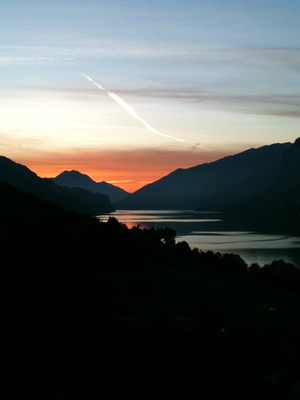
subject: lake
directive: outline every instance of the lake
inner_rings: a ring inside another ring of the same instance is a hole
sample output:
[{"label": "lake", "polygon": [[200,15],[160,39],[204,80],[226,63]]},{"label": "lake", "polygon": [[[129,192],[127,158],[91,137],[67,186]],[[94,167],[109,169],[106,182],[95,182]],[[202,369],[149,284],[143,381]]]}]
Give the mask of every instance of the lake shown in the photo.
[{"label": "lake", "polygon": [[230,225],[224,221],[222,213],[214,212],[164,210],[119,210],[112,213],[99,216],[97,217],[105,222],[111,216],[117,218],[120,223],[126,224],[128,228],[139,225],[143,228],[164,228],[168,227],[174,229],[177,233],[176,241],[186,241],[192,248],[196,247],[200,250],[206,251],[211,250],[215,252],[239,254],[247,264],[257,263],[261,266],[274,260],[282,259],[287,262],[289,262],[300,268],[300,237],[291,236],[276,234],[269,234],[241,229],[235,229],[234,225]]}]

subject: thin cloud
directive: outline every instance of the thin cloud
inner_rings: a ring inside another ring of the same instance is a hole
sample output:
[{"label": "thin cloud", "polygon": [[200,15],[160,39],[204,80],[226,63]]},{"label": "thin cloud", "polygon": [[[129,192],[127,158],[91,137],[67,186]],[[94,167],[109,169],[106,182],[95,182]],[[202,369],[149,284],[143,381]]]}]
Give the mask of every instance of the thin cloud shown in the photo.
[{"label": "thin cloud", "polygon": [[119,93],[128,95],[172,100],[184,102],[199,103],[202,108],[218,109],[222,108],[239,112],[244,112],[256,114],[274,115],[278,115],[297,118],[300,117],[300,96],[291,94],[279,93],[253,94],[222,94],[211,91],[198,91],[193,88],[171,88],[146,88],[138,90],[132,90],[122,91]]},{"label": "thin cloud", "polygon": [[80,63],[84,62],[88,63],[97,60],[105,58],[118,59],[127,59],[166,60],[174,61],[184,63],[195,63],[199,65],[202,63],[250,65],[249,64],[284,64],[290,67],[300,69],[300,48],[280,47],[269,48],[267,47],[243,47],[227,48],[214,46],[195,45],[157,48],[144,46],[142,43],[137,43],[133,46],[128,46],[127,42],[119,41],[104,41],[91,46],[88,42],[82,43],[77,46],[51,47],[44,48],[40,46],[0,46],[0,63],[9,65],[36,64],[75,62]]}]

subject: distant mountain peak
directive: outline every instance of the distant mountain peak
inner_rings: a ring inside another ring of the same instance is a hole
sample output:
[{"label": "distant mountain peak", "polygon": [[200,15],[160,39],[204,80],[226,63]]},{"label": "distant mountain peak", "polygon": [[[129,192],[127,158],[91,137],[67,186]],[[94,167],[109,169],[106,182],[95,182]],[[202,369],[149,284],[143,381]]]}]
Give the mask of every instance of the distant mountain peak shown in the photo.
[{"label": "distant mountain peak", "polygon": [[88,175],[82,173],[76,170],[73,170],[69,171],[65,171],[58,175],[55,179],[65,179],[63,180],[69,179],[67,180],[78,179],[83,180],[96,183],[95,182],[95,181],[91,179]]},{"label": "distant mountain peak", "polygon": [[75,170],[70,171],[65,171],[60,174],[55,178],[52,178],[54,182],[61,186],[65,186],[71,188],[81,188],[89,191],[93,193],[104,194],[108,195],[113,203],[121,200],[130,194],[118,187],[110,184],[104,181],[100,182],[96,182],[87,175]]},{"label": "distant mountain peak", "polygon": [[5,182],[19,190],[34,194],[44,200],[50,201],[63,208],[75,210],[79,212],[96,215],[105,212],[109,212],[113,210],[108,196],[102,196],[98,194],[91,193],[85,190],[61,187],[51,180],[46,178],[41,178],[25,166],[17,163],[5,157],[0,156],[0,182]]}]

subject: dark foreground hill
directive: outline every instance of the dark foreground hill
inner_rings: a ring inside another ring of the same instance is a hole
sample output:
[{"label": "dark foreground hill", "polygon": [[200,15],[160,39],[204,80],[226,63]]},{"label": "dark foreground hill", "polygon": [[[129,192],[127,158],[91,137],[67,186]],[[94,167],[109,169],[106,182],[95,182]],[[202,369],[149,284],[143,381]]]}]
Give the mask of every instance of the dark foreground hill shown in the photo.
[{"label": "dark foreground hill", "polygon": [[43,179],[39,177],[25,166],[14,162],[8,158],[0,156],[0,182],[6,182],[11,185],[26,192],[34,194],[45,200],[50,201],[63,208],[76,211],[82,213],[86,213],[91,215],[95,215],[113,211],[113,208],[110,203],[108,196],[87,192],[89,191],[77,188],[67,188],[59,186],[50,179]]},{"label": "dark foreground hill", "polygon": [[85,189],[93,193],[105,194],[108,195],[112,203],[120,201],[129,195],[129,193],[122,189],[116,186],[110,184],[104,181],[102,182],[96,182],[88,176],[77,171],[73,170],[74,171],[65,171],[54,178],[51,179],[56,183],[61,186],[65,186],[71,188],[76,188],[74,187]]},{"label": "dark foreground hill", "polygon": [[215,211],[223,211],[232,216],[260,220],[263,216],[268,217],[268,224],[284,223],[285,219],[289,228],[296,228],[299,223],[300,201],[300,138],[294,143],[276,144],[256,149],[251,149],[242,153],[222,159],[212,163],[200,165],[192,168],[176,170],[169,175],[137,191],[116,205],[120,209],[191,209]]},{"label": "dark foreground hill", "polygon": [[[237,256],[191,250],[185,242],[175,244],[173,230],[143,230],[139,228],[128,229],[113,218],[104,224],[93,218],[62,210],[27,193],[23,193],[5,184],[0,184],[0,233],[1,258],[0,281],[0,340],[2,392],[12,399],[27,395],[32,399],[76,399],[93,398],[114,399],[118,398],[143,399],[267,399],[271,398],[298,399],[300,395],[300,318],[300,271],[283,262],[275,262],[260,269],[256,264],[249,267]],[[26,205],[26,212],[16,215],[13,211],[21,209]]]}]

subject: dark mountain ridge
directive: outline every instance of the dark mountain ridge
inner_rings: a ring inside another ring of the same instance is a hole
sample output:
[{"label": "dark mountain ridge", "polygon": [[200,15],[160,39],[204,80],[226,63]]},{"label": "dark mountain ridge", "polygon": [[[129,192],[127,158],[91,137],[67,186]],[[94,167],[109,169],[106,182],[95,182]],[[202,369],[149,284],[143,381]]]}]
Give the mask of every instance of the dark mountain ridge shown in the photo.
[{"label": "dark mountain ridge", "polygon": [[116,207],[120,209],[194,209],[206,211],[221,211],[240,217],[248,217],[260,214],[266,215],[277,210],[294,210],[295,214],[300,207],[300,139],[293,143],[275,144],[245,151],[236,155],[230,156],[208,164],[204,164],[186,169],[179,169],[157,181],[142,188],[117,204]]},{"label": "dark mountain ridge", "polygon": [[71,171],[65,171],[60,174],[52,179],[55,183],[61,186],[65,186],[71,188],[75,188],[75,187],[87,190],[93,193],[105,194],[109,196],[112,203],[120,201],[130,194],[122,189],[116,186],[110,184],[104,181],[102,182],[96,182],[87,175],[81,173],[75,170]]},{"label": "dark mountain ridge", "polygon": [[17,163],[5,157],[0,156],[0,181],[5,182],[21,190],[35,195],[44,200],[52,202],[62,208],[92,215],[100,214],[104,212],[114,211],[108,196],[88,192],[87,190],[76,188],[71,188],[61,187],[51,180],[46,178],[41,178],[25,166]]},{"label": "dark mountain ridge", "polygon": [[[208,164],[207,163],[186,169],[178,169],[168,175],[153,183],[145,186],[134,193],[118,204],[122,208],[151,208],[155,209],[164,208],[176,209],[187,208],[196,208],[211,209],[212,204],[220,204],[221,208],[224,208],[224,200],[230,193],[230,202],[233,201],[232,190],[250,180],[260,179],[261,173],[266,174],[272,164],[276,162],[292,146],[289,142],[283,145],[277,144],[256,149],[251,149],[233,156],[229,156]],[[216,196],[221,196],[220,200],[215,199]]]}]

